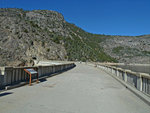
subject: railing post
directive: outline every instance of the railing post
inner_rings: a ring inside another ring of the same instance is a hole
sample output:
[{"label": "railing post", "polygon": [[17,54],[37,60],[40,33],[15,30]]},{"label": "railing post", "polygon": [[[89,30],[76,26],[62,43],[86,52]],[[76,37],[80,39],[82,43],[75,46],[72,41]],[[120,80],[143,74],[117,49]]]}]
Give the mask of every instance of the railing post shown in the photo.
[{"label": "railing post", "polygon": [[11,81],[13,72],[13,67],[6,67],[5,69],[4,80],[4,84],[5,86],[9,84],[11,84],[12,79]]},{"label": "railing post", "polygon": [[0,70],[0,90],[4,85],[4,77],[5,67],[1,67]]},{"label": "railing post", "polygon": [[113,68],[111,67],[110,67],[112,75],[113,73]]},{"label": "railing post", "polygon": [[38,66],[38,76],[41,77],[42,75],[42,66]]},{"label": "railing post", "polygon": [[116,76],[119,77],[119,69],[115,69],[117,70]]},{"label": "railing post", "polygon": [[142,82],[142,78],[140,73],[136,73],[138,74],[137,79],[137,89],[140,91],[142,91],[142,87],[143,83]]},{"label": "railing post", "polygon": [[124,75],[124,81],[127,82],[127,74],[126,70],[123,71],[124,73],[123,77]]}]

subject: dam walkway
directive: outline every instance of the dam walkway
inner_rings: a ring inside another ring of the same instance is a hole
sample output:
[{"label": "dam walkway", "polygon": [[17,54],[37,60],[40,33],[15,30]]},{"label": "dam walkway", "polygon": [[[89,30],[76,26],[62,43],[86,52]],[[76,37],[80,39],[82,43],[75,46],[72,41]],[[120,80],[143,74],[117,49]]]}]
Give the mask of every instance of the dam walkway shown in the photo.
[{"label": "dam walkway", "polygon": [[61,74],[43,80],[37,84],[36,83],[31,86],[26,85],[26,86],[21,87],[10,90],[5,91],[0,93],[0,113],[150,113],[150,106],[145,103],[139,98],[134,94],[127,89],[116,80],[112,77],[103,71],[97,68],[83,64],[79,64],[74,68]]}]

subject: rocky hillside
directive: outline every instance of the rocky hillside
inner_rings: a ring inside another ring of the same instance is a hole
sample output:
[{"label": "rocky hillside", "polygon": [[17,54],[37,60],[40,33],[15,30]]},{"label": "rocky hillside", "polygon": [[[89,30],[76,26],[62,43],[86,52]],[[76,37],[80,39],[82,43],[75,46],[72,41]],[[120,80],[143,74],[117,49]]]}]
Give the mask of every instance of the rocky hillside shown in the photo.
[{"label": "rocky hillside", "polygon": [[109,38],[108,38],[104,41],[99,44],[102,46],[103,46],[105,52],[111,56],[115,58],[120,62],[127,63],[150,63],[150,35],[144,35],[146,36],[130,37],[124,37],[116,36]]},{"label": "rocky hillside", "polygon": [[5,65],[9,66],[28,65],[32,65],[33,59],[42,60],[62,60],[85,61],[89,61],[112,62],[139,62],[146,63],[149,58],[150,54],[150,40],[149,36],[133,37],[125,37],[115,36],[99,35],[88,33],[76,26],[65,21],[63,15],[55,11],[41,10],[25,11],[21,9],[13,9],[10,8],[6,9],[0,9],[0,67]]},{"label": "rocky hillside", "polygon": [[[91,41],[86,37],[87,33],[74,25],[66,22],[61,14],[57,12],[53,11],[43,10],[25,11],[21,9],[0,9],[0,59],[1,63],[0,64],[1,66],[6,65],[28,65],[32,64],[32,60],[34,59],[41,60],[78,60],[87,61],[85,60],[94,61],[113,61],[114,59],[104,53],[98,45],[98,44],[91,46],[87,44]],[[96,47],[94,49],[94,46],[98,46]]]}]

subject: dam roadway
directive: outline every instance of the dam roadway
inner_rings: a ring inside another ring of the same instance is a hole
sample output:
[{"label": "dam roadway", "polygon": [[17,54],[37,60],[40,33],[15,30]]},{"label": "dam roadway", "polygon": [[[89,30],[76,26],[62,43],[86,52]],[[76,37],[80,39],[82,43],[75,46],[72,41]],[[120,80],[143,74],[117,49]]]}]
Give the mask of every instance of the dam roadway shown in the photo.
[{"label": "dam roadway", "polygon": [[31,86],[26,85],[26,86],[21,87],[10,90],[5,91],[0,93],[0,113],[150,113],[150,106],[145,103],[122,85],[112,77],[106,73],[99,69],[94,67],[83,64],[79,64],[74,68],[61,74],[46,79],[37,84],[36,83]]}]

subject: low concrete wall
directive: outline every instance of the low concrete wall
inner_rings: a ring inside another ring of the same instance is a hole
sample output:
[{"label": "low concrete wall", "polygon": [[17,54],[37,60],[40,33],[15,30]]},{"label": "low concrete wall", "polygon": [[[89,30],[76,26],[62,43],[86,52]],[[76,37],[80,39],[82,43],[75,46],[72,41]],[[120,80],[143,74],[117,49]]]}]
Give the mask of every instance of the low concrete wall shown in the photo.
[{"label": "low concrete wall", "polygon": [[121,68],[112,67],[114,66],[104,65],[96,64],[97,66],[98,67],[102,69],[111,73],[127,83],[134,87],[138,90],[143,92],[149,95],[150,95],[150,75],[146,73],[144,73],[134,72],[130,70],[126,70]]},{"label": "low concrete wall", "polygon": [[[27,67],[6,67],[0,68],[0,89],[4,88],[5,86],[17,84],[21,82],[26,81],[28,80],[29,76],[27,73],[25,73],[24,69],[32,68],[36,70],[37,72],[38,70],[39,78],[45,76],[51,76],[52,74],[61,72],[69,69],[74,67],[76,65],[73,63],[65,63],[67,64],[53,65],[47,66],[43,66]],[[31,77],[34,78],[32,79],[36,78],[36,75]]]}]

